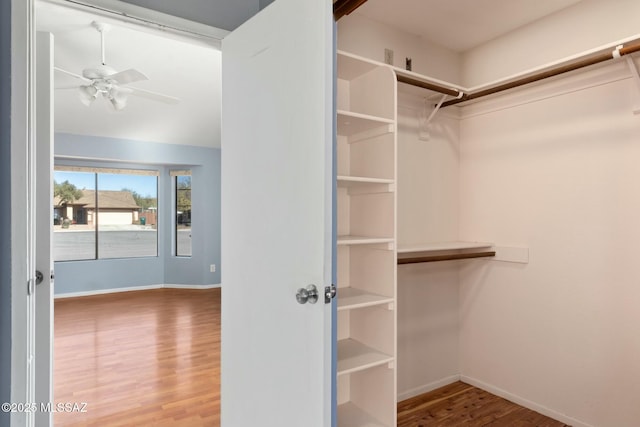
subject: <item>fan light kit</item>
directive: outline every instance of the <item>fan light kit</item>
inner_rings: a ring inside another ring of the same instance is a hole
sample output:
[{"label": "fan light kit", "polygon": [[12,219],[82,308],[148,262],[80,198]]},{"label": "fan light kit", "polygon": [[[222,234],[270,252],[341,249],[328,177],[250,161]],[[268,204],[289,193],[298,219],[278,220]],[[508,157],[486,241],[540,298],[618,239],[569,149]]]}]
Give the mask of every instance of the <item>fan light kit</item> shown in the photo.
[{"label": "fan light kit", "polygon": [[148,80],[147,76],[134,68],[119,72],[106,64],[105,55],[105,34],[110,30],[111,26],[104,23],[94,21],[90,24],[101,34],[101,64],[96,67],[84,69],[81,75],[56,67],[55,70],[71,76],[80,80],[84,83],[79,86],[72,86],[79,90],[80,101],[85,105],[89,106],[100,95],[109,101],[115,110],[119,111],[126,107],[129,94],[169,104],[177,104],[180,99],[170,96],[137,88],[122,86],[139,81]]}]

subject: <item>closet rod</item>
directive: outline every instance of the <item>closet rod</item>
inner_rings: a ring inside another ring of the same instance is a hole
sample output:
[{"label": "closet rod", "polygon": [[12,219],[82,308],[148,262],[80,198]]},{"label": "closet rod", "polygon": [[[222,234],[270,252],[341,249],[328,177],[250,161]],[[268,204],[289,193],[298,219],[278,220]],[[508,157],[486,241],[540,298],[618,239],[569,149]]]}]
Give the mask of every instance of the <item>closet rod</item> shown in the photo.
[{"label": "closet rod", "polygon": [[617,48],[612,52],[607,52],[598,54],[547,70],[542,72],[518,79],[514,81],[502,84],[482,90],[463,95],[461,98],[448,101],[443,103],[442,107],[449,106],[501,92],[506,90],[518,87],[559,75],[582,68],[633,53],[640,50],[640,42],[636,41],[634,43],[630,43]]},{"label": "closet rod", "polygon": [[333,4],[333,12],[335,21],[337,21],[344,16],[349,14],[355,10],[368,0],[336,0]]},{"label": "closet rod", "polygon": [[461,253],[456,254],[436,255],[429,255],[423,256],[402,258],[398,258],[397,265],[431,262],[454,260],[468,259],[488,257],[494,257],[497,253],[494,251],[485,251],[483,252]]},{"label": "closet rod", "polygon": [[450,95],[455,97],[464,96],[460,91],[453,89],[448,88],[431,83],[415,79],[397,74],[397,81],[403,83],[422,88],[430,90],[443,94]]}]

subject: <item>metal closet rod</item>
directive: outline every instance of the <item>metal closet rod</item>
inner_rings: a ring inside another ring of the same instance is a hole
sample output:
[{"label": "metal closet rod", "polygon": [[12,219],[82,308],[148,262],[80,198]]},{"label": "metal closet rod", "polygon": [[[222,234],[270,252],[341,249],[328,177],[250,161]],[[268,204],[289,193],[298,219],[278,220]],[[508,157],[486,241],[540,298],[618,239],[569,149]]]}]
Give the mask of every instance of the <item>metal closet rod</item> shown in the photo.
[{"label": "metal closet rod", "polygon": [[458,99],[451,100],[443,103],[442,107],[448,106],[494,94],[552,77],[599,63],[603,62],[636,52],[640,50],[640,42],[636,40],[621,46],[610,52],[601,53],[585,58],[525,77],[509,82],[474,92],[466,93]]}]

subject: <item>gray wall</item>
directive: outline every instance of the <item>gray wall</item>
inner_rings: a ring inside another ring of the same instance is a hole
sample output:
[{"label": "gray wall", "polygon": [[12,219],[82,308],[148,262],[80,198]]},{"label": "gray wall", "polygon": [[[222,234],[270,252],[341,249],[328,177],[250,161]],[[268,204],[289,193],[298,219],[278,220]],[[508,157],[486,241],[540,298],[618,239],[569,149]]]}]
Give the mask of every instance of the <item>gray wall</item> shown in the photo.
[{"label": "gray wall", "polygon": [[[220,149],[199,147],[66,134],[56,134],[54,149],[57,164],[150,169],[159,170],[158,191],[159,200],[158,213],[158,257],[56,262],[55,267],[56,278],[55,294],[162,284],[185,284],[200,285],[219,284],[221,279],[220,250]],[[171,194],[172,190],[169,169],[190,167],[192,171],[192,204],[193,208],[192,233],[192,257],[176,257],[172,255],[172,232],[170,221],[172,214]],[[210,273],[209,264],[217,264],[216,273]],[[111,162],[100,162],[95,159],[105,159]],[[72,155],[75,159],[60,159]],[[83,161],[76,158],[94,159],[89,161]]]},{"label": "gray wall", "polygon": [[[6,201],[11,199],[10,112],[10,108],[11,24],[11,2],[2,0],[0,4],[0,180],[3,184],[0,188],[0,200]],[[11,209],[5,212],[5,222],[0,227],[0,402],[10,402],[11,344],[11,227],[7,225],[6,216],[11,214]],[[5,427],[9,425],[9,418],[8,414],[0,412],[0,426]]]}]

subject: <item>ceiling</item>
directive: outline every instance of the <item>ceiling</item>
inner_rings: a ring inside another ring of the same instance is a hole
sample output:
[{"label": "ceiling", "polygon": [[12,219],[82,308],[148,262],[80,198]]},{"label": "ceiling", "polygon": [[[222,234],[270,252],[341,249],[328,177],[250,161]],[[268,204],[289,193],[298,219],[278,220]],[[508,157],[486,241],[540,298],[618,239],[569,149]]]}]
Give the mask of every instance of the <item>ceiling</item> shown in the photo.
[{"label": "ceiling", "polygon": [[[106,63],[118,71],[134,68],[148,76],[149,80],[132,83],[129,86],[170,95],[181,99],[178,105],[170,105],[130,95],[127,105],[123,110],[116,112],[105,99],[97,99],[88,107],[80,102],[79,91],[75,89],[55,89],[55,131],[83,135],[90,135],[168,143],[215,147],[220,147],[221,52],[203,43],[177,37],[158,30],[96,16],[73,8],[38,1],[36,5],[37,27],[39,31],[49,31],[55,35],[54,66],[82,75],[83,68],[92,68],[100,64],[100,35],[90,24],[95,20],[111,24],[111,29],[106,35]],[[55,87],[66,87],[83,83],[78,79],[55,71]]]},{"label": "ceiling", "polygon": [[[36,4],[38,30],[52,32],[55,37],[55,66],[79,74],[87,67],[94,67],[100,63],[100,35],[90,24],[95,20],[111,24],[112,28],[106,35],[106,63],[119,71],[134,68],[149,76],[149,80],[134,83],[130,86],[162,93],[180,98],[179,105],[169,105],[130,95],[127,107],[116,113],[104,99],[98,99],[89,108],[81,103],[76,89],[55,90],[55,131],[60,132],[169,143],[215,147],[220,147],[220,129],[221,53],[210,46],[151,28],[104,18],[73,8],[38,0]],[[580,1],[573,0],[370,0],[355,12],[374,20],[394,26],[456,51],[462,52]],[[58,88],[81,83],[76,79],[56,71],[55,83]],[[228,0],[225,7],[254,11],[253,0],[238,3]],[[209,4],[208,0],[192,0],[190,5]]]},{"label": "ceiling", "polygon": [[463,52],[571,5],[582,0],[392,0],[369,0],[355,12],[382,23],[399,28],[457,52]]}]

